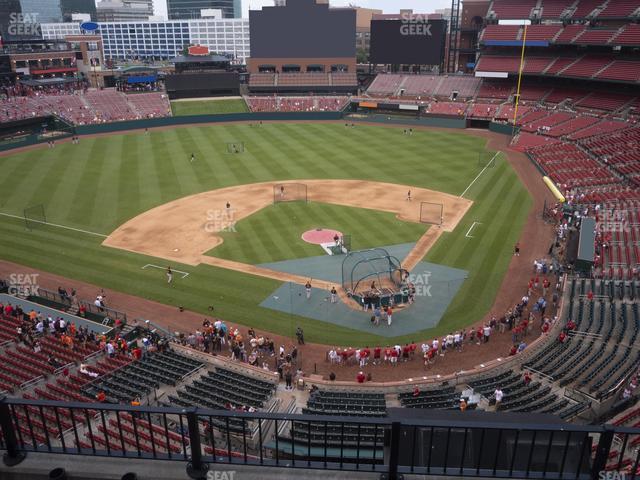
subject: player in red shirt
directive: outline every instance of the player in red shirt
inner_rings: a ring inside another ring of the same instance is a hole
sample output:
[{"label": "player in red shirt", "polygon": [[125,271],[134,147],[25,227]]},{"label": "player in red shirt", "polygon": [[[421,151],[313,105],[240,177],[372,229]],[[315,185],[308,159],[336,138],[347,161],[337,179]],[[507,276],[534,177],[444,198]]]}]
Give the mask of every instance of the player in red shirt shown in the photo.
[{"label": "player in red shirt", "polygon": [[357,374],[356,379],[358,384],[359,383],[364,383],[364,382],[366,378],[365,374],[361,371]]}]

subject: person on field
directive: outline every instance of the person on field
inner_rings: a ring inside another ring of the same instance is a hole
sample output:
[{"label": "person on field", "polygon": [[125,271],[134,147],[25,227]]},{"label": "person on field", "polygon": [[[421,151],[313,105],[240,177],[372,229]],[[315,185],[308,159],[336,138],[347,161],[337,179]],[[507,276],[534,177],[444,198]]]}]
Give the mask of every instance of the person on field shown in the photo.
[{"label": "person on field", "polygon": [[168,266],[166,272],[167,279],[167,283],[170,284],[172,283],[173,275],[172,271],[170,266]]},{"label": "person on field", "polygon": [[312,288],[310,281],[307,281],[306,285],[305,283],[305,288],[306,298],[310,300]]},{"label": "person on field", "polygon": [[334,286],[331,290],[330,292],[331,298],[331,303],[335,304],[336,302],[337,304],[337,291]]}]

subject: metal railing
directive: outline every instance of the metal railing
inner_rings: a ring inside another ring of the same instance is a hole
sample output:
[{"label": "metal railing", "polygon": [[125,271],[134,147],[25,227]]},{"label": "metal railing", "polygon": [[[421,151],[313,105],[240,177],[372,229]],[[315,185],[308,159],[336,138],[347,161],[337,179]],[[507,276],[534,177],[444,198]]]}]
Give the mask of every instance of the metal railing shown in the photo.
[{"label": "metal railing", "polygon": [[447,412],[437,419],[420,419],[413,416],[381,418],[236,412],[193,408],[148,407],[3,398],[0,402],[1,447],[6,450],[5,465],[16,465],[28,454],[51,453],[122,458],[157,459],[184,462],[191,478],[202,478],[211,464],[225,464],[310,469],[377,472],[390,479],[398,479],[402,474],[447,475],[477,477],[573,479],[598,479],[605,471],[626,472],[626,478],[634,479],[639,465],[640,429],[599,426],[580,426],[563,424],[511,423],[504,419],[490,421],[466,414],[452,415]]}]

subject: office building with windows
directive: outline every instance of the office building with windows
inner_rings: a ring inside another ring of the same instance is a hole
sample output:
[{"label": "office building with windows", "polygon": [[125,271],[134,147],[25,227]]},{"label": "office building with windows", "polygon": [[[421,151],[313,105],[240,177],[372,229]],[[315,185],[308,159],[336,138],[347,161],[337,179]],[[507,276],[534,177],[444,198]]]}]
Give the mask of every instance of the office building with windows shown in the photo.
[{"label": "office building with windows", "polygon": [[[105,59],[121,60],[134,58],[143,59],[170,59],[182,53],[185,47],[191,45],[200,45],[207,46],[210,52],[230,57],[233,63],[243,64],[250,55],[249,19],[201,19],[197,20],[171,21],[141,21],[100,23],[96,33],[102,37]],[[41,25],[43,39],[62,39],[69,35],[77,35],[81,33],[79,23],[50,23]]]},{"label": "office building with windows", "polygon": [[167,7],[168,17],[170,20],[187,19],[196,19],[201,18],[201,10],[216,9],[222,10],[224,18],[241,18],[241,0],[167,0]]}]

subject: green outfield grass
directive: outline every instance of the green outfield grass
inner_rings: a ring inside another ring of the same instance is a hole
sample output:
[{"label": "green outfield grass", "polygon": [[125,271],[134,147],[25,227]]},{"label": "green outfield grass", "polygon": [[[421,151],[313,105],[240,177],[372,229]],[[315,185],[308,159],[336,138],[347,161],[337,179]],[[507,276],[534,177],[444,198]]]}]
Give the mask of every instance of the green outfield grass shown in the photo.
[{"label": "green outfield grass", "polygon": [[244,113],[249,111],[244,99],[220,99],[218,100],[201,100],[193,101],[189,100],[183,101],[171,101],[171,107],[173,116],[185,116],[194,115],[217,114]]},{"label": "green outfield grass", "polygon": [[[62,144],[53,149],[42,148],[0,158],[0,211],[20,217],[27,206],[45,204],[48,222],[105,235],[129,219],[153,207],[190,194],[246,183],[311,178],[364,179],[412,185],[460,195],[481,171],[478,159],[486,141],[454,131],[415,132],[412,137],[402,136],[402,129],[365,126],[346,128],[340,124],[266,124],[259,128],[242,125],[224,125],[193,127],[82,139],[79,145]],[[207,306],[214,304],[217,314],[228,321],[289,335],[301,324],[309,341],[347,345],[386,342],[382,338],[260,308],[258,304],[279,286],[278,282],[203,265],[198,267],[172,265],[191,274],[168,287],[161,270],[140,268],[147,263],[163,265],[167,262],[100,246],[103,237],[46,225],[28,232],[21,220],[0,215],[0,258],[127,293],[207,314]],[[454,233],[445,234],[428,255],[427,260],[468,270],[471,274],[438,327],[410,337],[432,337],[479,319],[491,306],[532,201],[508,164],[499,157],[494,168],[487,168],[465,195],[476,202]],[[376,231],[385,214],[358,215],[339,220],[358,227],[350,232],[355,240],[398,243]],[[226,143],[244,141],[246,153],[229,156]],[[247,250],[241,254],[260,262],[265,252]],[[418,239],[420,225],[408,225],[401,235],[412,233]],[[261,235],[277,239],[276,227],[263,228]],[[250,226],[272,211],[268,209],[245,222]],[[322,212],[334,207],[309,204],[311,211]],[[474,221],[482,223],[473,229],[473,239],[465,236]],[[291,233],[305,228],[303,222],[290,228]],[[192,152],[199,162],[188,162]],[[226,245],[242,253],[241,246]]]},{"label": "green outfield grass", "polygon": [[250,264],[258,264],[323,255],[324,251],[317,245],[310,244],[301,239],[301,235],[306,231],[320,227],[333,229],[352,236],[352,250],[358,250],[396,244],[415,242],[427,231],[426,225],[404,222],[396,218],[395,214],[359,208],[355,208],[319,203],[304,203],[298,202],[272,205],[239,222],[235,226],[236,232],[221,232],[224,243],[208,252],[209,255]]}]

